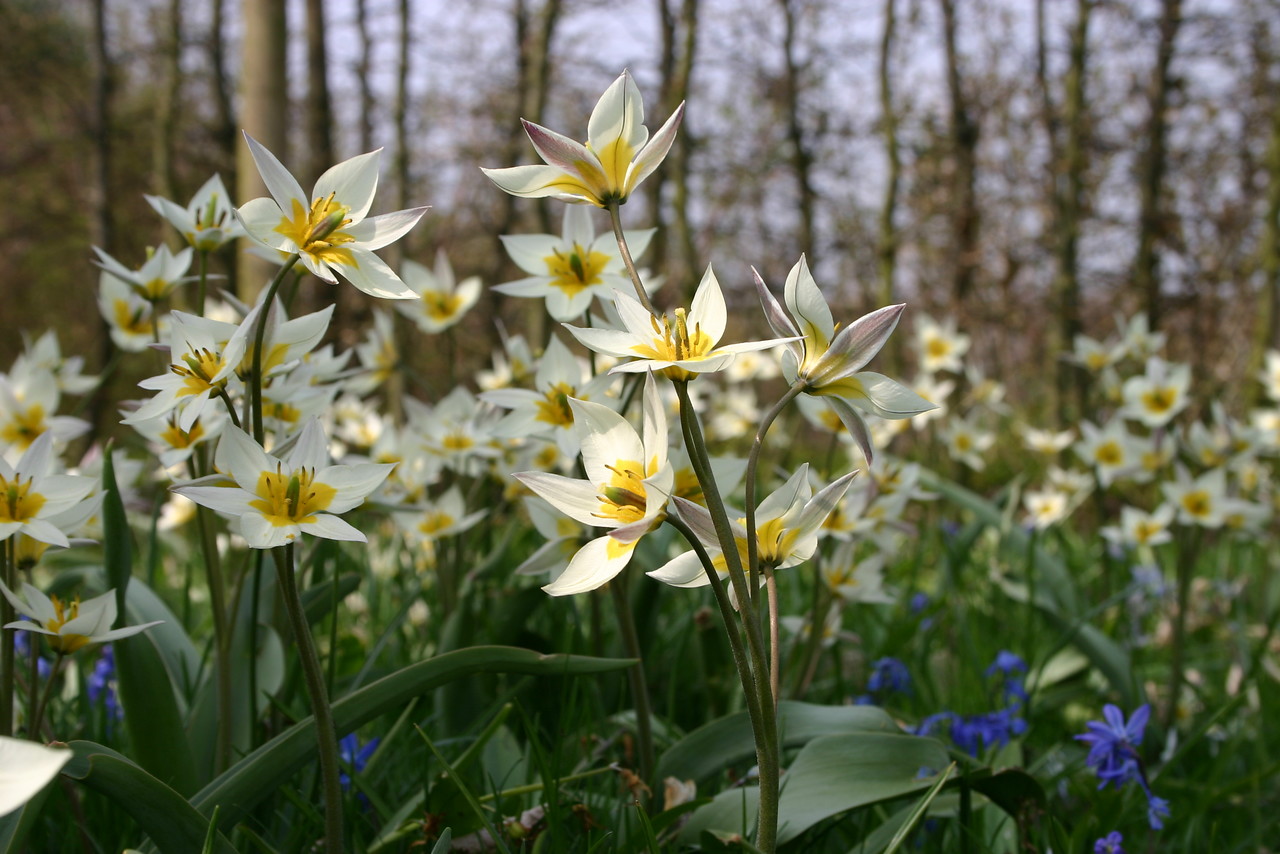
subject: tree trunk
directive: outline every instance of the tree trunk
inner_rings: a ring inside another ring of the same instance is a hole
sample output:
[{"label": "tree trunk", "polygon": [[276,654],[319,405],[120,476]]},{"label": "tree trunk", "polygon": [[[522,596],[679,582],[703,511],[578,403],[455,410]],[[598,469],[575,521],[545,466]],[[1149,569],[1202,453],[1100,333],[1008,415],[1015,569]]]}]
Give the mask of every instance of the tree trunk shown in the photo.
[{"label": "tree trunk", "polygon": [[[896,27],[895,0],[885,0],[883,25],[878,66],[881,115],[881,127],[884,137],[888,170],[886,185],[879,216],[879,230],[877,254],[879,280],[876,303],[881,307],[895,303],[895,275],[899,237],[895,225],[895,220],[901,172],[901,160],[897,130],[897,116],[893,100],[891,63]],[[891,336],[884,353],[883,367],[891,374],[895,374],[900,363],[901,349],[901,336]]]},{"label": "tree trunk", "polygon": [[328,56],[326,41],[326,26],[323,0],[306,0],[305,11],[307,55],[307,76],[306,109],[307,149],[309,161],[308,175],[303,180],[304,185],[311,182],[336,162],[332,131],[332,105],[327,78]]},{"label": "tree trunk", "polygon": [[1163,307],[1161,303],[1158,246],[1163,230],[1162,186],[1167,163],[1166,146],[1168,101],[1171,82],[1169,70],[1181,21],[1181,0],[1163,0],[1156,62],[1152,70],[1149,94],[1150,111],[1147,134],[1147,148],[1140,166],[1140,208],[1138,244],[1134,270],[1134,286],[1143,297],[1151,328],[1159,328]]},{"label": "tree trunk", "polygon": [[796,55],[796,0],[779,0],[784,15],[784,74],[782,95],[792,167],[796,178],[798,196],[799,230],[797,241],[801,252],[809,257],[812,264],[815,246],[814,223],[816,197],[811,178],[813,159],[808,147],[800,117],[799,95],[801,70]]},{"label": "tree trunk", "polygon": [[953,296],[955,303],[954,309],[964,323],[968,300],[973,287],[978,261],[979,213],[976,200],[976,156],[980,130],[970,113],[961,72],[956,37],[955,0],[941,0],[943,16],[947,81],[951,112],[950,143],[953,166],[953,188],[954,198],[952,212],[954,250]]},{"label": "tree trunk", "polygon": [[[170,0],[166,18],[167,32],[163,44],[160,74],[161,83],[156,100],[156,126],[152,141],[152,192],[164,198],[175,199],[176,193],[173,159],[178,105],[182,83],[181,68],[182,36],[181,0]],[[159,221],[159,240],[165,243],[173,232],[167,223]]]},{"label": "tree trunk", "polygon": [[[1055,184],[1054,203],[1054,230],[1058,264],[1054,284],[1054,302],[1058,316],[1057,346],[1049,348],[1051,354],[1064,354],[1072,348],[1075,336],[1081,332],[1078,255],[1084,176],[1086,165],[1086,89],[1088,29],[1093,0],[1078,0],[1076,21],[1071,36],[1069,69],[1066,77],[1063,104],[1063,123],[1066,135],[1059,172],[1061,179]],[[1075,408],[1083,412],[1087,390],[1083,371],[1060,357],[1057,362],[1057,392],[1060,423],[1070,423],[1073,392]]]},{"label": "tree trunk", "polygon": [[359,128],[359,153],[368,152],[374,148],[372,119],[376,104],[371,82],[371,64],[372,46],[368,26],[367,0],[356,0],[355,11],[359,52],[356,64],[357,83],[360,95]]},{"label": "tree trunk", "polygon": [[[284,0],[243,0],[240,91],[241,99],[241,123],[245,131],[287,164],[286,131],[287,96],[285,59],[287,32]],[[237,257],[238,284],[237,291],[242,299],[251,302],[275,273],[277,265],[246,252],[242,248]],[[237,160],[236,198],[239,205],[268,193],[246,145],[239,141],[236,148]]]}]

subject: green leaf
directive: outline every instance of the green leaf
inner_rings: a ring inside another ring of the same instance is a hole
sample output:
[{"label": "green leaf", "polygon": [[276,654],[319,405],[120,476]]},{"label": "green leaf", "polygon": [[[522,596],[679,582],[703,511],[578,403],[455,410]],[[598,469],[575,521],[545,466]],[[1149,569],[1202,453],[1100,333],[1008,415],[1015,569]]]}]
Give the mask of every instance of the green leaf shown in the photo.
[{"label": "green leaf", "polygon": [[37,820],[44,804],[55,783],[52,781],[19,808],[0,817],[0,854],[20,854],[27,849],[25,843]]},{"label": "green leaf", "polygon": [[[399,709],[410,700],[452,680],[477,673],[516,673],[547,677],[594,674],[622,670],[635,663],[627,659],[606,659],[566,655],[544,655],[528,650],[506,647],[474,647],[449,653],[407,667],[336,701],[332,707],[338,738],[385,713]],[[314,719],[308,716],[233,766],[194,796],[191,803],[206,816],[220,804],[219,825],[226,828],[239,822],[245,815],[315,757]]]},{"label": "green leaf", "polygon": [[[917,777],[921,768],[946,768],[951,764],[945,749],[933,739],[888,732],[863,732],[819,737],[806,744],[783,777],[779,808],[779,844],[795,839],[817,823],[845,811],[930,788],[937,782],[937,775]],[[760,791],[755,787],[725,791],[692,815],[679,838],[692,843],[706,830],[745,834],[754,831]]]},{"label": "green leaf", "polygon": [[[140,765],[160,780],[184,794],[192,793],[197,787],[196,771],[185,729],[184,715],[156,635],[145,632],[114,644],[119,695],[134,752]],[[105,494],[103,509],[105,573],[109,582],[116,590],[120,626],[128,612],[128,593],[131,588],[132,564],[131,534],[114,474],[111,451],[107,449],[103,474]]]},{"label": "green leaf", "polygon": [[915,806],[895,832],[884,854],[893,854],[902,844],[914,828],[927,813],[931,804],[948,781],[952,772],[955,768],[954,761]]},{"label": "green leaf", "polygon": [[[690,733],[661,755],[655,777],[660,780],[672,775],[678,779],[701,781],[730,767],[746,768],[755,764],[754,741],[747,713],[743,711],[717,719]],[[816,737],[846,733],[871,732],[899,733],[900,729],[883,709],[872,706],[827,706],[794,701],[782,701],[778,707],[779,725],[784,748],[798,748]]]},{"label": "green leaf", "polygon": [[[1128,708],[1139,704],[1130,658],[1120,646],[1096,627],[1086,621],[1071,573],[1058,557],[1046,551],[1037,543],[1030,551],[1037,575],[1035,606],[1067,641],[1075,645],[1109,681]],[[923,476],[928,487],[942,493],[951,501],[969,510],[982,522],[1000,530],[1004,547],[1012,553],[1016,561],[1024,560],[1032,544],[1028,534],[1018,526],[1009,524],[998,507],[975,493],[927,471]],[[1005,593],[1026,602],[1027,594],[1019,585],[1004,585]]]},{"label": "green leaf", "polygon": [[[69,744],[75,754],[62,773],[105,795],[132,817],[160,850],[168,852],[201,852],[210,833],[210,822],[177,792],[120,754],[92,742],[76,741]],[[213,837],[212,851],[222,854],[235,854],[235,848],[220,834]]]}]

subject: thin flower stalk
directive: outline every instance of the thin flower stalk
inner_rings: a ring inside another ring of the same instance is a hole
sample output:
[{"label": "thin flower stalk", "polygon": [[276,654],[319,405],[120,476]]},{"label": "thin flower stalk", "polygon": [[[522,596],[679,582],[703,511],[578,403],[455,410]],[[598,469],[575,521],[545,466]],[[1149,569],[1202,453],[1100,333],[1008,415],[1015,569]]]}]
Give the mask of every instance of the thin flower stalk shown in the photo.
[{"label": "thin flower stalk", "polygon": [[343,850],[343,810],[340,761],[335,727],[323,673],[298,590],[294,565],[294,542],[271,549],[276,565],[279,583],[294,640],[297,647],[305,684],[315,720],[315,728],[324,802],[325,854],[340,854]]},{"label": "thin flower stalk", "polygon": [[645,289],[629,248],[622,226],[618,199],[608,203],[608,209],[614,234],[618,244],[621,257],[631,280],[639,301],[656,319],[661,317],[650,300]]},{"label": "thin flower stalk", "polygon": [[[256,324],[252,358],[252,374],[250,380],[252,415],[252,427],[254,439],[261,445],[265,439],[265,430],[263,422],[262,391],[263,380],[262,373],[262,356],[267,320],[278,290],[286,275],[300,259],[300,253],[293,253],[285,262],[271,282],[264,299],[261,303],[262,308]],[[338,227],[336,222],[329,230]],[[324,237],[320,234],[317,239]]]},{"label": "thin flower stalk", "polygon": [[613,579],[608,585],[610,592],[627,656],[636,660],[636,664],[627,670],[635,707],[638,756],[638,770],[640,779],[652,785],[655,763],[655,752],[652,731],[652,713],[647,681],[644,673],[643,650],[639,641],[629,599],[629,580],[625,571],[622,575]]},{"label": "thin flower stalk", "polygon": [[688,392],[687,381],[673,381],[679,399],[682,430],[691,461],[719,539],[745,631],[750,660],[751,680],[743,684],[744,691],[755,695],[759,708],[759,726],[754,730],[759,776],[759,805],[756,847],[765,854],[775,851],[778,822],[780,763],[776,708],[767,676],[769,665],[760,628],[730,521],[712,471],[701,427]]},{"label": "thin flower stalk", "polygon": [[[0,632],[0,736],[13,736],[13,711],[15,680],[16,639],[12,633]],[[17,589],[15,551],[16,537],[10,537],[0,543],[0,578],[9,589]],[[15,611],[7,597],[0,596],[0,626],[15,620]]]}]

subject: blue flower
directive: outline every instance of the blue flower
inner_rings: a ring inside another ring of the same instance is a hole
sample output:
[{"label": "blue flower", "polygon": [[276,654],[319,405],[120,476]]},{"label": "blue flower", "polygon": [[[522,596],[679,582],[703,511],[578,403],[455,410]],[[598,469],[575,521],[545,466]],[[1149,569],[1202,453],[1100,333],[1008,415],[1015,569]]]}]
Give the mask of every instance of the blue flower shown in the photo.
[{"label": "blue flower", "polygon": [[985,677],[990,678],[998,674],[1005,677],[1002,684],[1003,699],[1007,702],[1015,699],[1019,703],[1024,702],[1029,699],[1020,674],[1025,674],[1028,669],[1026,662],[1013,652],[1002,650],[997,655],[994,661],[985,672]]},{"label": "blue flower", "polygon": [[361,746],[356,734],[353,732],[339,740],[339,755],[345,769],[340,773],[340,782],[344,790],[349,790],[351,783],[347,768],[352,773],[357,774],[361,772],[377,748],[381,739],[375,738]]},{"label": "blue flower", "polygon": [[1104,837],[1098,839],[1095,843],[1093,850],[1094,854],[1126,854],[1121,846],[1123,839],[1122,835],[1117,831],[1112,831]]},{"label": "blue flower", "polygon": [[1104,707],[1104,722],[1091,721],[1087,725],[1089,732],[1075,737],[1091,746],[1085,762],[1095,769],[1101,781],[1098,788],[1103,789],[1109,782],[1118,788],[1131,781],[1140,785],[1148,800],[1148,822],[1152,829],[1159,830],[1170,813],[1169,802],[1152,794],[1138,748],[1141,743],[1150,714],[1150,707],[1146,704],[1137,709],[1126,722],[1124,713],[1112,703]]},{"label": "blue flower", "polygon": [[905,664],[900,660],[889,656],[875,661],[872,666],[872,672],[868,680],[867,690],[873,694],[900,693],[909,694],[911,689],[910,682],[910,675]]}]

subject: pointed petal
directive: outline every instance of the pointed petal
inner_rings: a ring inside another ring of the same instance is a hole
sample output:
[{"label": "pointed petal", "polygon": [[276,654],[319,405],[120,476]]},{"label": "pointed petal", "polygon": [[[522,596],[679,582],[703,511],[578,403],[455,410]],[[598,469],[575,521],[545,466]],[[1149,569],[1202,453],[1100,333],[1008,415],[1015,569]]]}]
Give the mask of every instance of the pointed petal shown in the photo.
[{"label": "pointed petal", "polygon": [[865,422],[852,406],[842,398],[836,397],[826,397],[827,402],[831,406],[862,451],[868,465],[872,464],[874,451],[869,432]]},{"label": "pointed petal", "polygon": [[594,108],[588,122],[588,140],[591,147],[596,153],[601,153],[617,140],[623,140],[633,153],[644,146],[649,134],[644,124],[643,99],[629,71],[624,71],[604,92]]},{"label": "pointed petal", "polygon": [[831,343],[827,352],[814,366],[811,378],[813,383],[819,386],[848,376],[860,370],[877,354],[896,327],[905,305],[899,304],[884,307],[862,317],[839,332]]},{"label": "pointed petal", "polygon": [[333,540],[361,542],[368,542],[367,536],[353,526],[336,516],[326,513],[322,513],[314,516],[314,521],[304,522],[299,526],[302,533]]},{"label": "pointed petal", "polygon": [[354,224],[358,224],[366,217],[371,206],[378,182],[381,148],[356,156],[330,167],[317,179],[313,192],[312,200],[325,198],[332,194],[335,202],[350,207],[349,216]]},{"label": "pointed petal", "polygon": [[798,324],[801,332],[806,338],[806,346],[811,358],[824,351],[829,345],[834,334],[834,321],[827,303],[809,270],[806,259],[803,255],[789,273],[785,285],[784,297],[787,307]]},{"label": "pointed petal", "polygon": [[244,137],[256,166],[268,190],[281,211],[292,210],[292,201],[297,200],[306,208],[310,206],[310,201],[294,177],[273,154],[246,133]]},{"label": "pointed petal", "polygon": [[522,483],[565,515],[587,526],[600,526],[602,520],[594,514],[601,508],[596,487],[592,482],[541,472],[523,472],[512,475]]},{"label": "pointed petal", "polygon": [[713,346],[719,341],[723,334],[727,321],[727,307],[720,286],[711,266],[709,264],[694,295],[688,318],[689,327],[698,326],[709,338]]},{"label": "pointed petal", "polygon": [[346,232],[354,238],[362,248],[369,250],[378,250],[398,240],[414,227],[430,207],[423,206],[368,218],[347,228]]},{"label": "pointed petal", "polygon": [[667,155],[674,141],[683,116],[685,105],[683,101],[674,113],[654,135],[633,162],[627,180],[627,188],[628,194],[654,171]]},{"label": "pointed petal", "polygon": [[551,583],[541,589],[553,596],[570,595],[595,589],[610,581],[624,569],[634,553],[634,543],[621,543],[608,535],[588,542],[575,555],[564,572]]},{"label": "pointed petal", "polygon": [[335,270],[360,290],[373,296],[385,299],[417,299],[418,295],[408,288],[387,264],[371,252],[361,248],[350,248],[349,251],[356,263],[352,265],[337,265]]},{"label": "pointed petal", "polygon": [[578,178],[552,166],[527,165],[496,169],[482,168],[483,173],[502,190],[517,197],[534,198],[549,197],[569,202],[580,203],[601,204],[596,191]]}]

